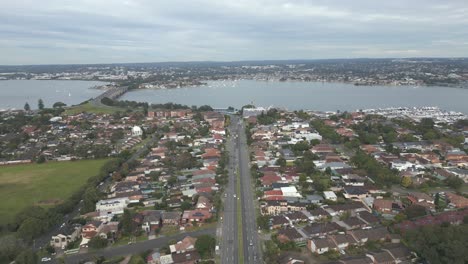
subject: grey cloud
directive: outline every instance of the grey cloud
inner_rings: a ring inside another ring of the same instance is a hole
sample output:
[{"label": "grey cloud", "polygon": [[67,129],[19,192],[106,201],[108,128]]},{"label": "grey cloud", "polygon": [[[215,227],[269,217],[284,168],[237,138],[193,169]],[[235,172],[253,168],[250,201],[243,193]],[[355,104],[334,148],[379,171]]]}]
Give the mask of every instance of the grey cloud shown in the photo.
[{"label": "grey cloud", "polygon": [[370,0],[337,1],[275,0],[249,0],[223,1],[219,0],[169,1],[137,0],[132,1],[112,0],[53,0],[37,1],[33,0],[17,1],[0,0],[2,7],[0,11],[0,64],[76,63],[132,62],[155,61],[281,59],[345,58],[356,57],[459,56],[468,55],[468,18],[464,15],[468,10],[467,1],[411,0],[378,1]]}]

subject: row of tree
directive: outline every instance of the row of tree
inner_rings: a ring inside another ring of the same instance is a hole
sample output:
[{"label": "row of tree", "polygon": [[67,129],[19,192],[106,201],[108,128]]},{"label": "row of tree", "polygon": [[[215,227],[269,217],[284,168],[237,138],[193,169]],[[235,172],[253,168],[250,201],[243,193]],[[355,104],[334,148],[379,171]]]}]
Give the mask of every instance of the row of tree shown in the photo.
[{"label": "row of tree", "polygon": [[[61,108],[66,106],[66,104],[62,102],[57,102],[53,104],[53,108]],[[38,102],[38,108],[39,110],[43,110],[45,107],[44,103],[42,99],[39,99]],[[27,101],[24,106],[24,110],[26,111],[30,111],[32,109]]]},{"label": "row of tree", "polygon": [[468,255],[466,251],[468,248],[468,217],[465,217],[464,224],[457,226],[458,225],[443,224],[440,226],[426,226],[414,231],[408,231],[404,236],[410,247],[417,252],[420,257],[428,263],[444,263],[463,264],[468,263]]},{"label": "row of tree", "polygon": [[351,159],[351,162],[359,169],[365,170],[368,176],[374,180],[378,185],[384,186],[390,186],[393,184],[397,184],[400,182],[400,178],[396,172],[385,166],[379,163],[378,161],[361,150],[357,150],[355,154]]}]

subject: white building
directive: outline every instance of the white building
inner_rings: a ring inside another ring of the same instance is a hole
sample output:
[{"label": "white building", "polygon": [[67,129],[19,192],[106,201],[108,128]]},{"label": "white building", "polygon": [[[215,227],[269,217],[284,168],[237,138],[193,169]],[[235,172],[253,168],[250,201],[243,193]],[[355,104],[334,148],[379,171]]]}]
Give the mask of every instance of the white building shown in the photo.
[{"label": "white building", "polygon": [[132,136],[142,136],[143,134],[143,130],[138,126],[134,126],[132,129],[131,134],[132,132]]},{"label": "white building", "polygon": [[261,113],[265,113],[269,110],[262,107],[259,107],[255,108],[244,108],[243,111],[243,116],[244,118],[252,116],[257,116],[263,114]]},{"label": "white building", "polygon": [[123,214],[124,210],[130,202],[130,201],[128,197],[124,197],[122,198],[115,198],[111,199],[101,200],[96,203],[96,211],[100,213],[98,214],[101,216],[107,216],[119,214]]},{"label": "white building", "polygon": [[282,187],[280,188],[282,192],[284,197],[302,197],[298,192],[296,188],[297,187],[291,186],[287,187]]},{"label": "white building", "polygon": [[323,195],[326,200],[337,201],[337,198],[336,194],[332,191],[325,191],[324,190]]}]

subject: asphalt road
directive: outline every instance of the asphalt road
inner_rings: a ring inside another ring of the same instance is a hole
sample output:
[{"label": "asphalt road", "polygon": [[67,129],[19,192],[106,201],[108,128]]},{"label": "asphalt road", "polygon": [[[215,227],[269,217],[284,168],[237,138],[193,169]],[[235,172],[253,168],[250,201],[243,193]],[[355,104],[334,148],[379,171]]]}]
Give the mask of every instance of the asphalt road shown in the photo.
[{"label": "asphalt road", "polygon": [[245,127],[242,121],[235,117],[236,123],[236,128],[238,136],[237,138],[238,154],[238,165],[240,174],[241,196],[240,196],[242,207],[242,215],[243,241],[244,263],[263,263],[262,254],[261,242],[258,235],[258,230],[256,220],[256,207],[255,209],[256,202],[254,192],[254,185],[251,177],[250,168],[250,157],[247,142],[245,131]]},{"label": "asphalt road", "polygon": [[107,260],[115,257],[136,254],[143,252],[147,250],[153,250],[157,248],[161,248],[167,245],[170,240],[182,240],[184,237],[189,236],[196,237],[202,235],[215,235],[215,228],[210,228],[196,231],[183,233],[171,236],[163,237],[151,240],[140,242],[133,244],[115,247],[111,247],[100,250],[96,252],[78,254],[70,255],[66,256],[65,263],[76,264],[74,263],[79,263],[82,261],[91,260],[95,257],[104,256]]},{"label": "asphalt road", "polygon": [[228,182],[225,190],[224,199],[224,208],[223,219],[221,225],[221,236],[220,249],[221,263],[238,263],[238,249],[237,214],[237,196],[236,192],[237,176],[236,172],[237,170],[237,162],[238,158],[236,149],[237,149],[235,134],[232,134],[236,125],[231,122],[231,126],[229,128],[231,134],[227,141],[226,148],[229,153],[228,174]]}]

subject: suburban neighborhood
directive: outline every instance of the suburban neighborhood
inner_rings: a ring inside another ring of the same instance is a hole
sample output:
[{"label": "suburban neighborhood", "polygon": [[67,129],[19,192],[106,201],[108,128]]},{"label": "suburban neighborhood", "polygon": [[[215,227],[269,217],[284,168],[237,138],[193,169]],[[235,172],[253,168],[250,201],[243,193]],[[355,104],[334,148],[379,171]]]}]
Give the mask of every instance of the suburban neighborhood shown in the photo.
[{"label": "suburban neighborhood", "polygon": [[[468,181],[468,126],[464,116],[432,108],[369,109],[351,113],[345,112],[293,111],[248,105],[239,110],[240,124],[231,124],[235,114],[234,109],[190,108],[170,104],[165,108],[145,108],[141,111],[105,113],[68,113],[55,108],[37,118],[36,112],[2,112],[2,121],[6,125],[1,138],[16,138],[14,147],[9,140],[3,140],[2,165],[6,168],[39,164],[71,164],[91,159],[102,159],[107,162],[98,177],[89,183],[75,200],[79,206],[61,209],[67,214],[64,223],[44,221],[54,229],[53,233],[27,232],[27,217],[17,224],[20,234],[37,245],[43,261],[65,262],[93,261],[90,257],[106,251],[113,252],[106,260],[118,263],[219,263],[226,257],[223,233],[231,229],[224,226],[225,204],[233,198],[238,204],[246,193],[237,191],[232,194],[228,183],[236,180],[238,158],[227,145],[229,141],[237,140],[238,136],[232,127],[243,123],[245,127],[249,179],[253,188],[253,201],[258,239],[265,263],[405,263],[418,262],[427,252],[414,246],[422,229],[437,226],[454,228],[467,222],[468,216],[466,188]],[[140,246],[146,248],[130,254],[120,254],[115,250]],[[247,238],[247,248],[255,247],[247,232],[239,236],[239,241]],[[27,207],[17,215],[29,215],[32,209]],[[260,262],[254,254],[253,262]],[[233,149],[244,147],[242,143]]]}]

